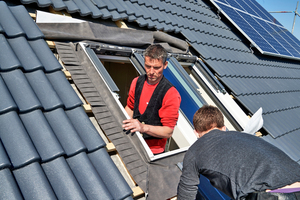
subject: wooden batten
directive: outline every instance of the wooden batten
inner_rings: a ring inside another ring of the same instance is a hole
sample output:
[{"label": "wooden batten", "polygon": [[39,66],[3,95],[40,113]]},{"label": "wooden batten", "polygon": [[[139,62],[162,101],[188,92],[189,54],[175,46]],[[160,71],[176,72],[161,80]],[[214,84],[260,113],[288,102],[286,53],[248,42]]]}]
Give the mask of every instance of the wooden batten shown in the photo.
[{"label": "wooden batten", "polygon": [[55,43],[52,41],[46,40],[46,42],[50,49],[54,49],[55,47]]},{"label": "wooden batten", "polygon": [[107,152],[112,152],[116,151],[116,149],[113,143],[108,143],[107,142],[106,147]]},{"label": "wooden batten", "polygon": [[138,186],[133,188],[132,187],[133,194],[133,198],[142,196],[143,194],[144,196],[144,191]]},{"label": "wooden batten", "polygon": [[65,70],[63,71],[67,79],[71,79],[72,77],[71,78],[71,73],[69,71]]},{"label": "wooden batten", "polygon": [[29,12],[30,17],[34,20],[36,19],[36,13],[33,13]]},{"label": "wooden batten", "polygon": [[86,113],[92,113],[92,109],[90,104],[84,104],[83,107]]},{"label": "wooden batten", "polygon": [[119,28],[123,28],[128,29],[128,27],[124,21],[120,20],[119,20],[115,22],[116,24]]}]

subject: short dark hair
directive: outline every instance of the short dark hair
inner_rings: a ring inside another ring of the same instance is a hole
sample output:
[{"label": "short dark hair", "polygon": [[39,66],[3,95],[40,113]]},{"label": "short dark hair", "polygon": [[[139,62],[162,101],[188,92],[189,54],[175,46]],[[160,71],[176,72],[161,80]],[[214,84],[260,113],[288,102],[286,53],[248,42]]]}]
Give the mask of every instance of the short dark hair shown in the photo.
[{"label": "short dark hair", "polygon": [[166,63],[167,57],[167,52],[164,47],[159,44],[153,44],[151,45],[146,49],[144,53],[144,57],[149,57],[153,59],[162,59],[164,65],[165,61]]},{"label": "short dark hair", "polygon": [[209,105],[205,105],[198,109],[194,115],[193,120],[194,127],[196,131],[200,133],[203,132],[207,131],[213,128],[222,128],[224,125],[224,118],[220,110],[216,107]]}]

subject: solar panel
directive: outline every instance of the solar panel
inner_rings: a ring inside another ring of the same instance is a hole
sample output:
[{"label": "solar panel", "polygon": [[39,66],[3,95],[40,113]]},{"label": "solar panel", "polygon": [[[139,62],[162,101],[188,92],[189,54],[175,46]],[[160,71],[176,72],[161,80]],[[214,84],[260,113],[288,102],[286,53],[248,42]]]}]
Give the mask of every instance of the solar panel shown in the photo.
[{"label": "solar panel", "polygon": [[300,43],[298,39],[294,36],[286,29],[272,16],[259,4],[254,0],[209,0],[223,13],[236,27],[252,44],[256,48],[263,54],[295,59],[300,60]]}]

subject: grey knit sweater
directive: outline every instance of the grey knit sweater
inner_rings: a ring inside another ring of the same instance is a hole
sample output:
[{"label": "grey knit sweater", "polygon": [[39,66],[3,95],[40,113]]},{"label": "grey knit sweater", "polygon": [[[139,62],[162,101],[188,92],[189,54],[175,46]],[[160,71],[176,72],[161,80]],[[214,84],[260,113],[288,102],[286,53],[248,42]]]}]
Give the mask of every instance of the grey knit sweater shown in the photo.
[{"label": "grey knit sweater", "polygon": [[300,181],[300,165],[291,159],[279,149],[260,138],[244,133],[228,131],[213,130],[203,136],[194,143],[186,153],[183,163],[183,169],[178,188],[178,200],[194,200],[197,192],[200,173],[209,179],[212,185],[234,199],[242,199],[252,192],[278,188]]}]

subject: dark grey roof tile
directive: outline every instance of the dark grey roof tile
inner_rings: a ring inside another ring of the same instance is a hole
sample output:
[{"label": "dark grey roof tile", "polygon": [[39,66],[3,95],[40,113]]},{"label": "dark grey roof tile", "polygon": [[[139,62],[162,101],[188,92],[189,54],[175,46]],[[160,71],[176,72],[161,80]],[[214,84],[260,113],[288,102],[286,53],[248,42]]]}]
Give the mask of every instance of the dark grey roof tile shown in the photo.
[{"label": "dark grey roof tile", "polygon": [[[167,4],[163,1],[154,1],[153,4],[154,2],[155,6],[157,6],[160,11],[165,11],[163,12],[169,13],[176,14],[176,7],[170,6],[170,4]],[[178,15],[182,15],[183,13],[178,9],[177,11],[181,14]],[[184,14],[186,16],[188,16],[185,13]]]},{"label": "dark grey roof tile", "polygon": [[1,187],[0,194],[0,199],[21,200],[23,200],[23,199],[22,195],[14,178],[11,172],[8,168],[6,168],[1,170],[0,171],[0,189]]},{"label": "dark grey roof tile", "polygon": [[5,168],[10,168],[11,166],[11,164],[4,148],[0,139],[0,170],[4,169]]},{"label": "dark grey roof tile", "polygon": [[[210,48],[206,48],[209,46],[195,43],[191,45],[193,46],[192,47],[205,59],[216,59],[216,57],[214,57],[214,49]],[[189,32],[184,33],[184,35],[187,35],[188,38],[190,36],[186,34]]]},{"label": "dark grey roof tile", "polygon": [[245,105],[249,110],[254,111],[261,107],[263,108],[263,113],[265,114],[269,114],[283,111],[299,107],[300,106],[299,99],[300,92],[298,91],[294,91],[296,92],[284,92],[285,95],[281,95],[284,93],[268,93],[268,92],[260,94],[253,94],[249,93],[249,94],[241,96],[238,96],[238,99],[245,104]]},{"label": "dark grey roof tile", "polygon": [[[84,152],[93,152],[103,148],[103,153],[110,158],[104,147],[105,143],[81,107],[82,103],[63,73],[59,63],[45,42],[32,25],[32,21],[25,8],[21,6],[13,7],[8,7],[1,0],[0,5],[0,97],[0,199],[56,199],[86,199],[86,197],[112,199],[101,178]],[[116,179],[120,174],[114,163],[110,160],[105,170],[113,170],[109,173],[113,178],[112,182],[118,180],[118,187],[112,190],[122,199],[130,196],[132,192],[124,179]],[[43,7],[52,5],[56,11],[65,7],[68,11],[70,4],[80,11],[73,1],[62,1],[58,0],[48,1],[24,1],[22,3],[36,3]],[[122,16],[115,10],[114,16],[105,8],[105,17],[112,16],[117,20],[116,16],[126,17],[125,11]],[[21,24],[19,33],[12,23],[5,23],[14,21]],[[11,18],[3,17],[3,11],[10,13]],[[71,170],[64,157],[68,158]],[[28,16],[22,18],[25,10]],[[96,11],[90,14],[95,16]],[[103,160],[109,160],[105,156]],[[93,158],[97,160],[103,158]],[[77,183],[77,178],[81,185]],[[15,177],[11,174],[12,170]],[[102,169],[98,169],[105,173]],[[100,12],[98,8],[94,6]]]},{"label": "dark grey roof tile", "polygon": [[119,13],[127,12],[126,11],[126,7],[125,9],[124,4],[122,0],[117,0],[113,1],[110,1],[116,8]]},{"label": "dark grey roof tile", "polygon": [[128,17],[128,21],[131,22],[135,21],[137,18],[133,15],[129,15]]},{"label": "dark grey roof tile", "polygon": [[112,17],[112,14],[106,9],[108,8],[102,8],[99,10],[103,13],[102,18],[103,19],[108,19]]},{"label": "dark grey roof tile", "polygon": [[[298,128],[299,116],[299,112],[300,108],[298,107],[299,108],[290,109],[268,114],[263,116],[264,118],[264,124],[266,128],[274,138],[285,135],[286,134],[290,135],[291,133],[296,131],[300,129]],[[273,125],[276,124],[276,126]]]},{"label": "dark grey roof tile", "polygon": [[175,30],[175,29],[172,25],[168,24],[169,25],[165,25],[164,28],[164,32],[171,32]]},{"label": "dark grey roof tile", "polygon": [[92,1],[88,0],[82,0],[83,2],[88,8],[92,13],[92,17],[94,18],[98,18],[102,16],[103,15],[98,8]]},{"label": "dark grey roof tile", "polygon": [[31,139],[41,158],[42,162],[46,162],[60,156],[64,154],[64,151],[61,146],[53,131],[47,121],[41,110],[37,109],[37,110],[27,113],[19,115]]},{"label": "dark grey roof tile", "polygon": [[31,71],[39,69],[43,69],[43,67],[41,63],[32,49],[28,43],[25,37],[21,36],[21,37],[12,38],[7,40],[9,44],[13,50],[18,59],[21,63],[21,64],[25,71]]},{"label": "dark grey roof tile", "polygon": [[93,0],[96,4],[99,9],[106,8],[107,8],[107,7],[106,3],[101,0]]},{"label": "dark grey roof tile", "polygon": [[131,5],[135,13],[133,14],[137,17],[142,17],[144,13],[143,13],[142,9],[139,9],[140,7],[141,6],[136,3],[134,3],[132,4]]},{"label": "dark grey roof tile", "polygon": [[24,4],[37,3],[37,0],[21,0],[21,3]]},{"label": "dark grey roof tile", "polygon": [[144,23],[148,25],[146,26],[150,29],[154,28],[156,24],[150,19],[147,19],[147,21],[146,19]]},{"label": "dark grey roof tile", "polygon": [[55,109],[59,107],[65,107],[54,89],[42,70],[38,70],[28,73],[24,73],[28,81],[38,98],[41,103],[44,110],[47,111]]},{"label": "dark grey roof tile", "polygon": [[153,9],[151,8],[147,8],[143,5],[141,6],[140,7],[140,8],[143,14],[143,18],[145,19],[149,19],[150,18],[153,20],[158,20],[158,18],[155,14]]},{"label": "dark grey roof tile", "polygon": [[25,32],[26,35],[28,39],[33,39],[44,38],[44,35],[40,30],[37,25],[30,16],[24,6],[11,6],[10,9],[14,16],[18,22],[18,23]]},{"label": "dark grey roof tile", "polygon": [[129,1],[117,0],[122,2],[120,2],[125,9],[126,9],[126,13],[129,15],[133,15],[135,12],[135,11],[132,7],[131,5],[133,4]]},{"label": "dark grey roof tile", "polygon": [[109,192],[109,191],[100,177],[89,159],[86,154],[86,153],[83,152],[67,159],[66,160],[72,171],[83,191],[88,199],[92,199],[107,200],[113,199],[113,198]]},{"label": "dark grey roof tile", "polygon": [[62,101],[66,109],[71,109],[76,107],[82,105],[82,101],[80,100],[78,96],[75,92],[66,78],[62,71],[58,71],[51,73],[47,73],[46,76],[52,85],[52,86]]},{"label": "dark grey roof tile", "polygon": [[56,197],[39,163],[35,162],[19,169],[13,171],[13,173],[15,177],[19,187],[25,199],[43,199],[52,200],[56,199]]},{"label": "dark grey roof tile", "polygon": [[14,168],[19,168],[35,161],[39,160],[40,158],[37,152],[21,121],[19,117],[16,112],[12,111],[7,113],[0,115],[0,128],[1,126],[0,136],[1,140],[10,159],[11,163]]},{"label": "dark grey roof tile", "polygon": [[73,0],[80,10],[80,15],[82,16],[86,16],[92,14],[91,10],[88,8],[82,0]]},{"label": "dark grey roof tile", "polygon": [[51,0],[36,0],[37,4],[41,7],[45,7],[52,6],[52,4],[53,4]]},{"label": "dark grey roof tile", "polygon": [[31,87],[26,78],[20,69],[17,69],[12,71],[6,72],[2,72],[1,75],[14,100],[18,107],[21,113],[30,111],[41,107],[41,105],[37,97]]},{"label": "dark grey roof tile", "polygon": [[145,20],[150,19],[153,21],[157,20],[159,19],[159,15],[158,17],[157,12],[159,12],[158,10],[154,10],[151,8],[145,8],[144,10],[143,8],[143,13],[144,13],[143,17]]},{"label": "dark grey roof tile", "polygon": [[147,21],[142,17],[138,17],[136,20],[136,21],[139,25],[140,27],[144,27],[148,25],[148,21]]},{"label": "dark grey roof tile", "polygon": [[121,174],[104,148],[102,148],[92,153],[89,153],[88,156],[91,161],[96,169],[101,178],[106,185],[107,189],[108,188],[114,199],[119,200],[123,199],[131,195],[132,191],[128,185],[124,178]]},{"label": "dark grey roof tile", "polygon": [[295,135],[295,137],[282,137],[275,139],[271,136],[270,135],[264,136],[261,138],[268,142],[272,144],[277,147],[283,151],[292,159],[296,161],[299,161],[299,144],[297,143],[299,139],[299,137],[297,137],[297,134],[299,134],[299,130],[292,135]]},{"label": "dark grey roof tile", "polygon": [[53,54],[47,44],[44,39],[38,39],[36,40],[28,41],[31,47],[43,65],[46,72],[51,72],[62,69],[62,68],[58,61]]},{"label": "dark grey roof tile", "polygon": [[120,13],[121,18],[123,19],[127,19],[128,17],[128,16],[125,12],[121,12],[123,13]]},{"label": "dark grey roof tile", "polygon": [[115,10],[111,11],[110,12],[112,16],[112,21],[117,21],[123,19],[121,15],[119,14],[120,13]]},{"label": "dark grey roof tile", "polygon": [[52,5],[54,10],[60,10],[68,8],[67,7],[63,0],[50,0],[52,1]]},{"label": "dark grey roof tile", "polygon": [[101,137],[90,120],[81,106],[76,108],[66,111],[66,113],[75,128],[81,139],[87,148],[88,152],[94,151],[105,146],[106,144]]},{"label": "dark grey roof tile", "polygon": [[0,114],[10,111],[15,110],[17,110],[17,107],[6,86],[1,76],[0,77],[0,92],[1,96],[0,105]]},{"label": "dark grey roof tile", "polygon": [[60,143],[64,150],[67,156],[71,156],[86,150],[86,148],[76,131],[66,114],[64,110],[60,108],[57,109],[52,111],[46,112],[44,114],[47,120],[55,134]]},{"label": "dark grey roof tile", "polygon": [[16,37],[21,35],[25,35],[25,33],[23,29],[20,26],[16,19],[7,5],[4,1],[0,1],[0,24],[4,30],[8,37]]},{"label": "dark grey roof tile", "polygon": [[[236,86],[235,92],[237,95],[254,94],[266,94],[279,93],[292,92],[299,91],[298,89],[299,81],[293,80],[294,79],[284,78],[268,77],[268,84],[265,84],[265,78],[263,77],[246,78],[242,77],[233,77],[235,78],[227,77],[223,77],[221,78],[227,81],[232,83],[229,84],[234,84],[234,82],[239,83],[241,84],[243,81],[244,86],[248,86],[248,90],[247,91],[243,90],[242,86]],[[257,84],[261,86],[257,88]]]},{"label": "dark grey roof tile", "polygon": [[163,30],[164,26],[165,25],[157,21],[153,22],[155,23],[155,28],[158,30]]},{"label": "dark grey roof tile", "polygon": [[64,157],[60,157],[52,161],[45,163],[42,164],[42,167],[55,193],[58,199],[71,200],[77,200],[86,199],[86,197],[68,165]]},{"label": "dark grey roof tile", "polygon": [[107,0],[102,0],[103,3],[106,4],[106,8],[110,11],[118,9],[117,8],[113,3],[113,1]]},{"label": "dark grey roof tile", "polygon": [[[180,6],[172,6],[169,4],[165,4],[165,8],[167,8],[165,9],[167,13],[170,12],[174,15],[180,16],[186,18],[184,17],[191,18],[192,18],[191,12],[185,9]],[[168,8],[168,10],[166,9]]]},{"label": "dark grey roof tile", "polygon": [[75,4],[73,0],[68,0],[64,1],[64,2],[67,7],[67,10],[69,13],[73,13],[81,11],[80,10],[76,4]]},{"label": "dark grey roof tile", "polygon": [[15,54],[11,48],[4,35],[0,34],[0,47],[1,45],[0,52],[0,72],[3,71],[12,70],[17,68],[21,66],[21,64]]}]

